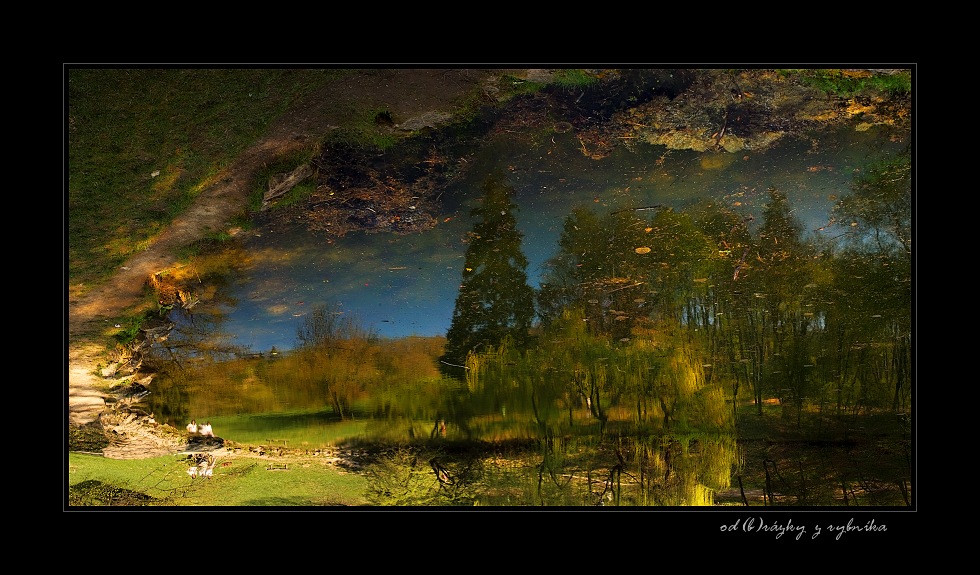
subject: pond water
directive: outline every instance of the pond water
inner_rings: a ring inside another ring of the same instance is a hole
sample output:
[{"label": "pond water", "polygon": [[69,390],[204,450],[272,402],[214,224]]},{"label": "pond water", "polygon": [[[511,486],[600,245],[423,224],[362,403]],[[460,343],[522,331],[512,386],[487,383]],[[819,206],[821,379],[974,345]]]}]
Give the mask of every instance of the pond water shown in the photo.
[{"label": "pond water", "polygon": [[[908,146],[873,128],[860,132],[849,126],[804,137],[787,137],[766,150],[735,153],[674,150],[652,145],[621,146],[602,160],[585,157],[573,132],[533,139],[503,132],[470,158],[470,168],[442,194],[443,210],[434,229],[411,235],[356,233],[329,242],[299,225],[266,224],[246,232],[230,247],[238,261],[212,301],[170,316],[178,325],[169,339],[205,350],[219,342],[256,352],[252,359],[210,363],[189,352],[180,369],[156,379],[150,402],[157,418],[181,427],[192,418],[211,421],[218,436],[235,442],[315,449],[351,441],[438,441],[424,472],[457,478],[438,485],[442,503],[464,501],[495,505],[709,505],[733,486],[733,476],[746,465],[734,431],[738,407],[753,400],[761,410],[783,409],[779,418],[799,418],[807,405],[821,418],[832,412],[853,415],[874,401],[891,402],[889,390],[847,388],[827,342],[809,334],[785,346],[779,321],[755,352],[746,348],[752,317],[769,317],[761,306],[780,289],[756,282],[742,299],[740,269],[754,257],[763,262],[762,253],[722,243],[713,246],[728,267],[718,276],[694,277],[692,303],[715,297],[700,332],[673,346],[657,334],[644,349],[639,335],[618,338],[603,348],[572,326],[565,329],[562,342],[533,356],[507,356],[503,350],[449,374],[440,356],[460,290],[486,181],[494,179],[511,190],[529,285],[537,290],[548,279],[573,209],[582,208],[602,217],[626,211],[654,230],[657,214],[709,203],[736,215],[754,235],[764,227],[772,188],[786,195],[786,214],[800,224],[805,241],[833,241],[849,232],[850,222],[835,223],[832,209],[875,164],[895,158]],[[348,334],[371,336],[335,341],[318,355],[302,355],[300,334],[317,317]],[[600,305],[611,324],[634,314],[660,295],[656,289],[618,300],[622,288],[612,288]],[[513,474],[482,460],[453,458],[451,444],[487,441],[503,446],[493,457],[508,461]],[[835,301],[810,299],[801,284],[799,306],[836,305]],[[702,302],[679,314],[681,327],[690,327]],[[826,321],[835,311],[804,311],[797,315],[804,327],[814,314]],[[749,323],[724,323],[720,318],[742,308]],[[391,457],[392,482],[412,464]],[[707,330],[722,333],[697,344],[697,353],[687,346]],[[895,401],[906,406],[908,389],[895,391]],[[656,331],[633,323],[631,335]],[[640,253],[649,246],[629,244],[626,251]],[[534,366],[548,366],[544,376],[532,371]],[[731,381],[722,383],[722,363]],[[783,358],[802,353],[792,365]],[[493,486],[475,493],[474,484]],[[723,281],[729,294],[719,299]]]},{"label": "pond water", "polygon": [[[551,141],[530,147],[526,137],[497,137],[472,160],[473,165],[464,177],[444,193],[444,211],[436,228],[415,235],[351,234],[332,244],[301,226],[256,228],[241,242],[245,262],[222,300],[234,303],[214,310],[222,319],[221,331],[229,342],[260,352],[291,349],[297,345],[296,334],[308,312],[320,304],[357,318],[362,325],[385,337],[444,335],[449,327],[463,266],[467,233],[475,224],[470,212],[480,201],[482,183],[493,174],[503,173],[515,191],[517,226],[524,236],[522,250],[527,258],[529,283],[537,288],[548,259],[555,255],[564,220],[575,206],[606,213],[629,206],[662,206],[680,209],[704,198],[730,207],[758,224],[770,187],[783,191],[807,232],[829,238],[843,232],[839,225],[829,224],[831,206],[848,190],[855,176],[875,160],[896,153],[904,144],[890,142],[874,130],[844,128],[835,133],[821,134],[819,142],[810,138],[788,138],[766,151],[737,153],[669,150],[661,146],[618,147],[609,157],[597,161],[582,155],[573,133],[555,134]],[[202,306],[194,311],[197,317],[210,312]]]}]

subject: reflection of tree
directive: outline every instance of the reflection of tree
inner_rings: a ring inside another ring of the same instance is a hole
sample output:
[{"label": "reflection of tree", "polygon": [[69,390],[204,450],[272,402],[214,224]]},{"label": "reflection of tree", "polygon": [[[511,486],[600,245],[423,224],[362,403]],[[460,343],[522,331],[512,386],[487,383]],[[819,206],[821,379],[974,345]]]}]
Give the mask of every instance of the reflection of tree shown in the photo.
[{"label": "reflection of tree", "polygon": [[834,210],[835,219],[842,224],[851,227],[856,243],[870,245],[873,251],[883,253],[898,248],[908,257],[912,249],[911,224],[912,212],[911,173],[911,163],[910,150],[897,157],[873,166],[852,184],[852,193],[840,199]]},{"label": "reflection of tree", "polygon": [[559,244],[561,252],[549,262],[549,270],[539,296],[539,305],[542,321],[546,325],[560,317],[563,309],[573,305],[585,309],[590,328],[597,333],[604,333],[617,340],[628,338],[645,290],[644,267],[647,258],[636,249],[645,245],[643,222],[626,210],[602,217],[584,209],[576,209],[566,220]]},{"label": "reflection of tree", "polygon": [[470,233],[470,242],[466,254],[461,286],[456,301],[451,325],[447,333],[445,360],[458,365],[464,363],[468,353],[481,346],[485,349],[492,348],[509,336],[519,347],[525,345],[534,315],[534,292],[527,284],[527,260],[521,250],[522,234],[517,230],[514,212],[517,208],[512,199],[513,189],[496,179],[490,179],[485,183],[482,205],[473,210],[473,215],[479,219]]},{"label": "reflection of tree", "polygon": [[[228,317],[220,310],[238,304],[224,288],[234,280],[234,270],[194,266],[194,282],[179,281],[179,287],[171,285],[169,290],[160,291],[160,305],[154,317],[141,325],[143,340],[133,351],[140,354],[142,372],[153,374],[153,391],[148,400],[150,410],[158,420],[177,423],[188,421],[190,369],[216,364],[247,354],[247,348],[229,342],[222,329]],[[161,284],[156,281],[162,273],[153,275],[152,283],[158,290]],[[198,305],[203,299],[208,305]]]},{"label": "reflection of tree", "polygon": [[698,229],[693,218],[688,214],[671,210],[662,210],[651,221],[648,241],[652,250],[649,254],[651,280],[659,307],[658,313],[663,320],[671,320],[675,323],[689,323],[697,312],[691,307],[695,291],[706,282],[712,248],[708,240]]},{"label": "reflection of tree", "polygon": [[749,387],[750,381],[756,371],[751,365],[751,352],[746,335],[747,315],[739,312],[746,302],[746,282],[754,268],[748,256],[755,243],[746,224],[754,218],[743,216],[715,202],[705,201],[690,207],[687,211],[692,217],[698,230],[714,247],[706,257],[701,268],[703,281],[695,282],[688,304],[688,336],[700,342],[701,362],[706,382],[726,383],[731,391],[733,414],[737,414],[737,399],[742,386]]},{"label": "reflection of tree", "polygon": [[[166,327],[155,321],[146,331],[147,339],[151,345],[146,356],[148,360],[183,368],[190,359],[221,361],[246,354],[248,350],[238,345],[228,344],[222,329],[228,318],[222,308],[238,305],[225,288],[233,279],[219,273],[202,274],[198,277],[202,296],[181,290],[181,295],[166,306],[160,305],[160,316],[164,319]],[[207,297],[207,306],[196,305],[199,297]]]},{"label": "reflection of tree", "polygon": [[639,325],[643,326],[652,315],[679,322],[691,311],[684,308],[690,299],[689,288],[697,278],[704,276],[711,251],[708,241],[697,230],[691,217],[668,209],[661,209],[648,221],[637,216],[641,211],[623,210],[601,217],[587,210],[577,209],[568,217],[559,243],[560,251],[551,261],[539,298],[543,325],[561,317],[562,310],[572,305],[584,309],[591,331],[607,335],[616,341],[627,341]]},{"label": "reflection of tree", "polygon": [[177,320],[179,327],[175,328],[172,323],[147,330],[147,337],[154,342],[150,349],[150,356],[154,362],[173,365],[181,369],[192,359],[207,361],[221,361],[248,354],[247,348],[239,345],[227,343],[226,337],[220,337],[226,318],[222,313],[195,314],[185,309],[174,309],[167,315],[168,321]]},{"label": "reflection of tree", "polygon": [[911,234],[912,186],[910,149],[898,157],[873,166],[852,184],[852,193],[841,198],[834,210],[837,220],[850,228],[846,243],[833,260],[833,278],[832,304],[827,311],[827,327],[836,339],[834,362],[838,405],[856,405],[866,408],[881,402],[875,398],[889,392],[893,409],[907,409],[911,391],[911,300],[912,238]]},{"label": "reflection of tree", "polygon": [[[228,261],[243,261],[244,257],[239,249],[232,249],[230,257],[218,259],[218,264],[203,263],[194,265],[192,279],[172,280],[179,282],[178,286],[168,286],[167,280],[157,280],[163,273],[155,274],[151,281],[160,296],[158,311],[161,321],[152,321],[145,325],[147,342],[151,344],[144,357],[150,363],[157,362],[183,369],[191,359],[199,361],[222,361],[249,353],[243,346],[228,343],[228,338],[222,329],[228,318],[222,309],[236,306],[238,302],[229,294],[227,287],[237,279],[237,270],[226,268]],[[207,304],[199,305],[203,299]]]},{"label": "reflection of tree", "polygon": [[811,364],[809,347],[812,343],[812,315],[804,309],[805,287],[812,277],[813,250],[803,241],[802,232],[803,226],[794,215],[784,193],[774,189],[769,189],[770,201],[763,211],[763,221],[755,251],[756,282],[750,282],[753,298],[744,300],[749,303],[743,311],[752,319],[748,333],[758,351],[757,358],[762,375],[756,386],[756,400],[760,405],[764,388],[783,399],[792,399],[798,410],[810,393],[804,366]]},{"label": "reflection of tree", "polygon": [[483,475],[482,465],[479,460],[471,458],[460,458],[453,461],[435,450],[403,448],[387,451],[365,469],[368,487],[368,497],[375,506],[437,506],[458,505],[473,506],[476,499],[475,485]]},{"label": "reflection of tree", "polygon": [[803,226],[795,216],[785,194],[775,189],[769,189],[770,200],[763,212],[763,224],[758,236],[758,245],[755,256],[758,273],[765,275],[767,291],[771,291],[779,301],[774,303],[796,304],[788,301],[801,292],[802,288],[809,280],[808,262],[812,259],[812,251],[804,242],[802,235]]},{"label": "reflection of tree", "polygon": [[[622,210],[601,218],[586,210],[577,210],[567,217],[558,255],[553,260],[541,292],[542,321],[546,336],[559,339],[558,348],[574,351],[559,364],[565,369],[576,365],[579,369],[567,376],[578,394],[585,398],[593,415],[604,422],[609,401],[607,394],[617,398],[633,397],[637,421],[645,421],[655,413],[665,430],[673,425],[695,390],[711,383],[704,366],[721,345],[712,339],[713,348],[700,340],[700,335],[713,335],[714,309],[710,303],[707,280],[716,264],[710,238],[699,230],[697,221],[690,215],[663,208],[647,220],[640,217],[649,210]],[[596,362],[610,361],[615,370],[607,373],[590,362],[589,353],[569,343],[575,340],[565,330],[576,325],[598,339],[586,349],[597,351]],[[622,348],[623,357],[611,361],[608,343]],[[569,310],[583,310],[586,316],[569,324]],[[547,348],[551,341],[542,341],[541,348]]]},{"label": "reflection of tree", "polygon": [[339,312],[332,312],[324,306],[318,306],[306,317],[302,326],[298,329],[297,338],[301,346],[297,352],[307,369],[303,371],[312,387],[318,395],[329,400],[337,415],[344,419],[351,415],[352,405],[357,398],[365,394],[369,384],[376,376],[377,371],[373,367],[374,357],[378,352],[375,342],[376,336],[371,332],[362,328],[354,317],[341,316]]},{"label": "reflection of tree", "polygon": [[838,207],[838,218],[853,222],[859,232],[845,251],[819,245],[803,236],[803,228],[785,194],[771,189],[758,233],[750,234],[745,217],[706,201],[682,211],[659,209],[651,218],[647,210],[622,210],[603,217],[580,208],[567,217],[557,253],[551,260],[538,301],[544,329],[541,346],[558,333],[547,328],[560,323],[568,310],[582,310],[589,332],[615,345],[659,350],[670,363],[652,365],[647,377],[616,392],[636,393],[657,405],[667,427],[674,416],[677,384],[692,385],[694,390],[724,388],[736,400],[741,386],[750,388],[760,416],[767,399],[778,398],[786,415],[795,414],[798,425],[807,402],[822,403],[833,396],[838,407],[903,405],[910,386],[910,281],[908,215],[909,198],[907,162],[895,161],[870,171],[853,185],[857,199],[845,196]]},{"label": "reflection of tree", "polygon": [[326,347],[335,347],[342,341],[356,338],[371,339],[376,337],[372,332],[361,327],[356,318],[344,315],[339,311],[332,311],[325,306],[320,305],[313,309],[310,314],[306,316],[302,325],[297,330],[297,342],[301,348]]}]

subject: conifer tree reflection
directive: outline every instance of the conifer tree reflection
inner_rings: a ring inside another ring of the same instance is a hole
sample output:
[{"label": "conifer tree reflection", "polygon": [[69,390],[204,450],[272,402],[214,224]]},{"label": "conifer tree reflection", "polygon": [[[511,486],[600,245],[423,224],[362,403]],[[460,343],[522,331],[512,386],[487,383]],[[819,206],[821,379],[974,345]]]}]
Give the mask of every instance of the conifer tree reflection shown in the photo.
[{"label": "conifer tree reflection", "polygon": [[517,230],[515,212],[517,207],[513,200],[514,190],[498,176],[490,178],[485,184],[482,204],[471,212],[478,220],[469,236],[469,246],[466,252],[461,284],[447,338],[444,363],[463,365],[468,353],[476,348],[487,349],[497,345],[509,336],[519,348],[526,344],[534,315],[534,291],[527,283],[527,260],[521,249],[522,233]]}]

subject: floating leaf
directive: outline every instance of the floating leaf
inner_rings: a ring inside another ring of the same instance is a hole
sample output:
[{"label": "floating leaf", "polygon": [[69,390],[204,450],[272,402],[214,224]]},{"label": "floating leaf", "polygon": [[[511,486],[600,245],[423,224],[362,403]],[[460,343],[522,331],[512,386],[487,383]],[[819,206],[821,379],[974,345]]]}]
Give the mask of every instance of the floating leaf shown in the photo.
[{"label": "floating leaf", "polygon": [[634,249],[637,254],[645,254],[651,252],[651,248],[647,247],[638,247]]}]

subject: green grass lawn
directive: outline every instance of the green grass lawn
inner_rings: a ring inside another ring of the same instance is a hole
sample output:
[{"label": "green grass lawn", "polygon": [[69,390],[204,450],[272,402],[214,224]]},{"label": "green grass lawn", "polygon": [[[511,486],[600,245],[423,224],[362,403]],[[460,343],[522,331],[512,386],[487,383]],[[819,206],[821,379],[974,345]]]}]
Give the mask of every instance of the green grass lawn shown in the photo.
[{"label": "green grass lawn", "polygon": [[214,176],[264,133],[270,123],[305,95],[350,70],[228,69],[103,69],[69,68],[66,75],[68,182],[67,190],[68,270],[70,286],[104,280],[126,259],[141,248],[190,204]]},{"label": "green grass lawn", "polygon": [[68,506],[130,506],[134,505],[184,507],[255,507],[358,506],[368,504],[365,495],[367,484],[366,478],[326,464],[326,460],[313,458],[281,460],[235,457],[217,461],[212,479],[191,478],[186,472],[190,465],[182,454],[145,459],[123,460],[108,459],[98,455],[70,453],[67,462]]}]

